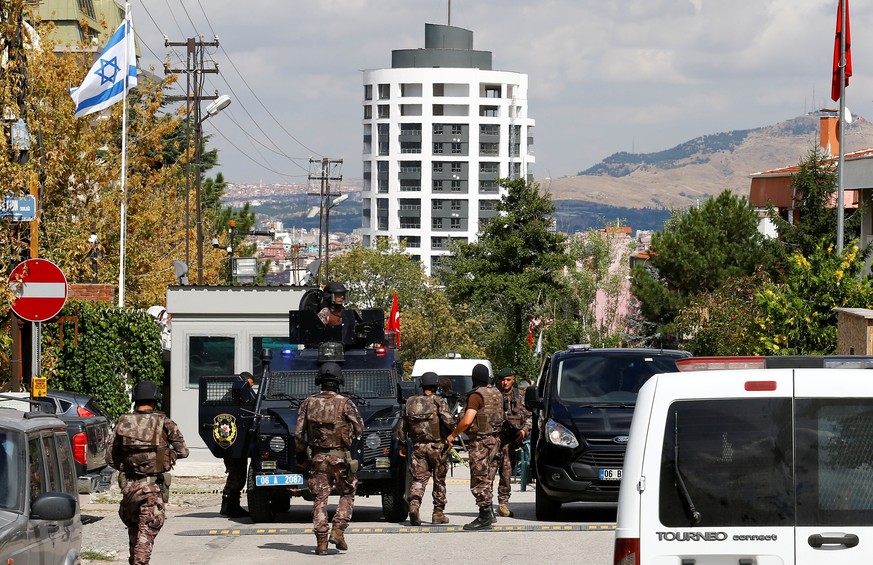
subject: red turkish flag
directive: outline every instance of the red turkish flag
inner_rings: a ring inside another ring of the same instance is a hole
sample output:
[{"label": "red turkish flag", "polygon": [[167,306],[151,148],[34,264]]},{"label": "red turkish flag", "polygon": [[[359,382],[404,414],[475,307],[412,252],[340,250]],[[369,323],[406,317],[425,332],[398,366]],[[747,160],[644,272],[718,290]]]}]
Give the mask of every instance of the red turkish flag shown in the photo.
[{"label": "red turkish flag", "polygon": [[533,335],[534,326],[533,315],[530,316],[528,339],[529,347],[532,349],[534,340]]},{"label": "red turkish flag", "polygon": [[[841,51],[841,37],[843,29],[842,20],[842,3],[844,0],[840,0],[838,4],[833,63],[832,90],[832,100],[837,102],[840,98],[840,73]],[[849,79],[852,75],[851,40],[850,28],[849,7],[848,0],[846,0],[845,11],[846,11],[845,32],[845,86],[849,86]]]},{"label": "red turkish flag", "polygon": [[400,319],[398,299],[396,290],[393,295],[393,300],[391,312],[387,324],[387,329],[396,332],[397,338],[397,347],[400,348]]}]

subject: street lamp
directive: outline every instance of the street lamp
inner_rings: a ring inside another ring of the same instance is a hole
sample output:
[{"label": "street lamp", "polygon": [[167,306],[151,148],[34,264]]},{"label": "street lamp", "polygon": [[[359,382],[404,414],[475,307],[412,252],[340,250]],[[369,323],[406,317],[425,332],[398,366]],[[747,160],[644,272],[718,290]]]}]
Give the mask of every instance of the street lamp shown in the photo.
[{"label": "street lamp", "polygon": [[201,198],[202,154],[202,122],[224,110],[231,102],[231,98],[226,95],[220,95],[206,107],[206,115],[201,118],[200,106],[199,101],[195,107],[195,151],[196,173],[195,193],[196,207],[196,229],[197,253],[198,285],[203,285],[203,244]]},{"label": "street lamp", "polygon": [[335,199],[331,204],[326,207],[325,212],[325,281],[330,283],[329,274],[329,242],[330,244],[329,235],[329,213],[331,209],[348,199],[349,194],[342,194]]}]

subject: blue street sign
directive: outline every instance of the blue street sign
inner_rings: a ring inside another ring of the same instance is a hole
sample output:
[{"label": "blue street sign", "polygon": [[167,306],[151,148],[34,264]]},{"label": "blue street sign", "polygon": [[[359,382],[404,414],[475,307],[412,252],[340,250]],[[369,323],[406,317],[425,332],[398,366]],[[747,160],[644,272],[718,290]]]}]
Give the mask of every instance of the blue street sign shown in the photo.
[{"label": "blue street sign", "polygon": [[9,217],[14,221],[31,221],[35,219],[36,211],[36,204],[34,195],[31,195],[20,198],[8,197],[5,198],[2,208],[0,208],[0,217],[4,218]]}]

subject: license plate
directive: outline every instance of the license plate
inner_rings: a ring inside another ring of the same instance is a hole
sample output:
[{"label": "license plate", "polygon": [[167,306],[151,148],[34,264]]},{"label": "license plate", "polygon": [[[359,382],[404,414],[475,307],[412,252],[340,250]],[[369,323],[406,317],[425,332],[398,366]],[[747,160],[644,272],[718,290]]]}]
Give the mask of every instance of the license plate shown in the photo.
[{"label": "license plate", "polygon": [[303,476],[299,474],[281,474],[279,475],[264,475],[256,476],[256,486],[283,486],[302,485],[304,481]]},{"label": "license plate", "polygon": [[622,473],[622,469],[599,469],[600,480],[621,480]]}]

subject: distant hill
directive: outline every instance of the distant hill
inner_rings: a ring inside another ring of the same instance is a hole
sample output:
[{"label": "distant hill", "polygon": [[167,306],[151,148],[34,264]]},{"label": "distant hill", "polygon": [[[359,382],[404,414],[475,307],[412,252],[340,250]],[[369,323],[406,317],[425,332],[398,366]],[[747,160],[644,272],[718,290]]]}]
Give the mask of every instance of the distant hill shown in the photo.
[{"label": "distant hill", "polygon": [[[643,154],[618,152],[574,176],[539,180],[543,188],[550,193],[557,209],[555,215],[557,227],[562,232],[582,231],[589,227],[600,228],[618,221],[636,230],[661,230],[672,209],[682,209],[729,189],[737,195],[748,196],[750,183],[749,174],[798,164],[819,144],[819,116],[805,115],[765,127],[704,135],[662,151]],[[226,194],[224,203],[235,206],[254,200],[252,208],[261,218],[280,219],[288,227],[318,227],[318,218],[306,218],[306,212],[318,200],[306,195],[306,186],[287,191],[279,190],[253,197],[250,189],[236,195]],[[355,193],[351,199],[337,207],[331,214],[331,231],[349,232],[361,225],[360,193]],[[848,126],[845,152],[873,148],[873,125],[862,118]],[[360,181],[346,179],[343,192],[360,189]]]},{"label": "distant hill", "polygon": [[[748,195],[750,183],[749,174],[797,164],[819,143],[819,119],[817,115],[806,115],[765,127],[707,135],[690,140],[667,150],[646,154],[616,153],[574,176],[539,180],[555,201],[583,201],[606,206],[621,206],[631,208],[683,208],[728,189],[739,195]],[[873,125],[862,118],[847,127],[845,151],[849,152],[873,147]]]}]

